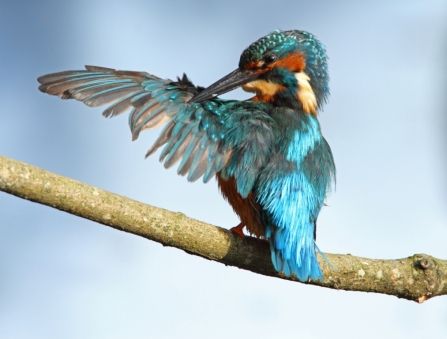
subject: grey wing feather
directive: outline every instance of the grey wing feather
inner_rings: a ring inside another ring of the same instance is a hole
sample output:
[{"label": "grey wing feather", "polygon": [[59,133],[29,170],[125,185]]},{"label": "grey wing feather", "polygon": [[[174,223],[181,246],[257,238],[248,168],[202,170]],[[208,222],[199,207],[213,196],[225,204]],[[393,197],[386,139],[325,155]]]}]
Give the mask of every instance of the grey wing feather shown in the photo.
[{"label": "grey wing feather", "polygon": [[[217,99],[189,104],[188,102],[200,89],[194,86],[185,75],[175,81],[160,78],[145,72],[123,71],[97,66],[86,66],[86,70],[58,72],[37,78],[40,84],[39,90],[52,95],[56,95],[64,99],[76,99],[92,107],[110,104],[103,112],[104,117],[113,117],[130,110],[129,123],[133,139],[137,139],[141,131],[158,127],[166,124],[159,137],[148,151],[146,157],[152,154],[159,148],[164,146],[160,159],[167,168],[180,161],[177,173],[187,177],[189,181],[194,181],[203,176],[203,180],[207,183],[215,174],[228,166],[232,158],[239,159],[244,144],[232,137],[234,126],[229,126],[228,121],[234,121],[238,124],[246,120],[247,110],[256,110],[256,105]],[[240,171],[237,166],[235,170],[231,169],[237,176]],[[238,149],[237,154],[233,154],[233,149]],[[238,121],[237,116],[242,116]],[[265,133],[261,129],[259,133]]]}]

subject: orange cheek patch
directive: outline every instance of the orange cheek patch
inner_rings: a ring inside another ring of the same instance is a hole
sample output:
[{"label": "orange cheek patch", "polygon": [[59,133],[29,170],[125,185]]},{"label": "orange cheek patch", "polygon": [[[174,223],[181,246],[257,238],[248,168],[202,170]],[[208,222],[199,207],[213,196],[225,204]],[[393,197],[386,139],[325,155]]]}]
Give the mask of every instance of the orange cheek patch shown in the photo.
[{"label": "orange cheek patch", "polygon": [[266,103],[269,102],[273,102],[274,100],[274,96],[261,94],[256,96],[250,99],[254,102],[262,102]]},{"label": "orange cheek patch", "polygon": [[291,53],[284,58],[276,62],[276,66],[282,68],[286,68],[292,71],[293,72],[300,72],[305,68],[306,64],[304,55],[300,53]]},{"label": "orange cheek patch", "polygon": [[279,84],[268,82],[264,80],[256,80],[242,86],[242,89],[247,92],[251,92],[256,93],[256,97],[252,100],[263,102],[269,102],[273,101],[276,93],[285,89],[285,87]]}]

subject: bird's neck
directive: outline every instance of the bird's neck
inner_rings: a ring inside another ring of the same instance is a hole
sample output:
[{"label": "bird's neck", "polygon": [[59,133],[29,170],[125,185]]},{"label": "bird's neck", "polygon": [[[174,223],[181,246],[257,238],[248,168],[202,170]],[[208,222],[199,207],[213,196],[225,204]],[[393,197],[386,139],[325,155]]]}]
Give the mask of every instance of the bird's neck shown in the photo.
[{"label": "bird's neck", "polygon": [[269,80],[257,80],[249,83],[243,86],[243,89],[248,92],[252,92],[257,94],[251,99],[256,102],[260,102],[269,103],[276,107],[285,107],[303,111],[308,114],[317,115],[317,109],[318,105],[316,96],[310,84],[310,78],[305,72],[298,72],[293,74],[294,79],[290,83],[282,84]]}]

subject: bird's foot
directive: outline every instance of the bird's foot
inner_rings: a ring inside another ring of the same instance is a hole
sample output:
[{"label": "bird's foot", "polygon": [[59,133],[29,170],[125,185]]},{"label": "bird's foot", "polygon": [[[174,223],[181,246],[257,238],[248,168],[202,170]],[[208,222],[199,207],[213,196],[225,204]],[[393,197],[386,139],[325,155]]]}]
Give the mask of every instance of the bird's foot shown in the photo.
[{"label": "bird's foot", "polygon": [[243,232],[243,228],[246,226],[241,222],[240,224],[230,229],[230,230],[236,234],[241,237],[242,240],[246,239],[245,238],[245,234]]}]

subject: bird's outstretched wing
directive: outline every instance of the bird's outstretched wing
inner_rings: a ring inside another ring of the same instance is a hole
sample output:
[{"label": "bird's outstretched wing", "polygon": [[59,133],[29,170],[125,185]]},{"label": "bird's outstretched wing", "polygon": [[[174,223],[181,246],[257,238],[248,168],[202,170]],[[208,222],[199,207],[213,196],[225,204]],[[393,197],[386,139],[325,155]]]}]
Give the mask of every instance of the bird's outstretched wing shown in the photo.
[{"label": "bird's outstretched wing", "polygon": [[129,121],[133,139],[136,139],[142,130],[154,128],[166,124],[160,136],[146,154],[147,157],[164,145],[160,158],[166,168],[170,167],[180,160],[178,171],[179,175],[187,175],[188,181],[194,181],[203,176],[203,181],[207,182],[219,171],[224,178],[234,177],[240,194],[245,198],[252,189],[261,168],[265,165],[272,147],[274,122],[266,112],[268,108],[265,104],[248,101],[231,101],[217,98],[197,103],[188,103],[193,96],[200,92],[201,88],[193,85],[185,75],[176,81],[160,78],[145,72],[121,71],[102,67],[86,66],[86,70],[61,72],[45,75],[38,78],[40,91],[66,99],[76,99],[92,107],[108,104],[111,105],[102,113],[106,117],[113,117],[130,110]]}]

